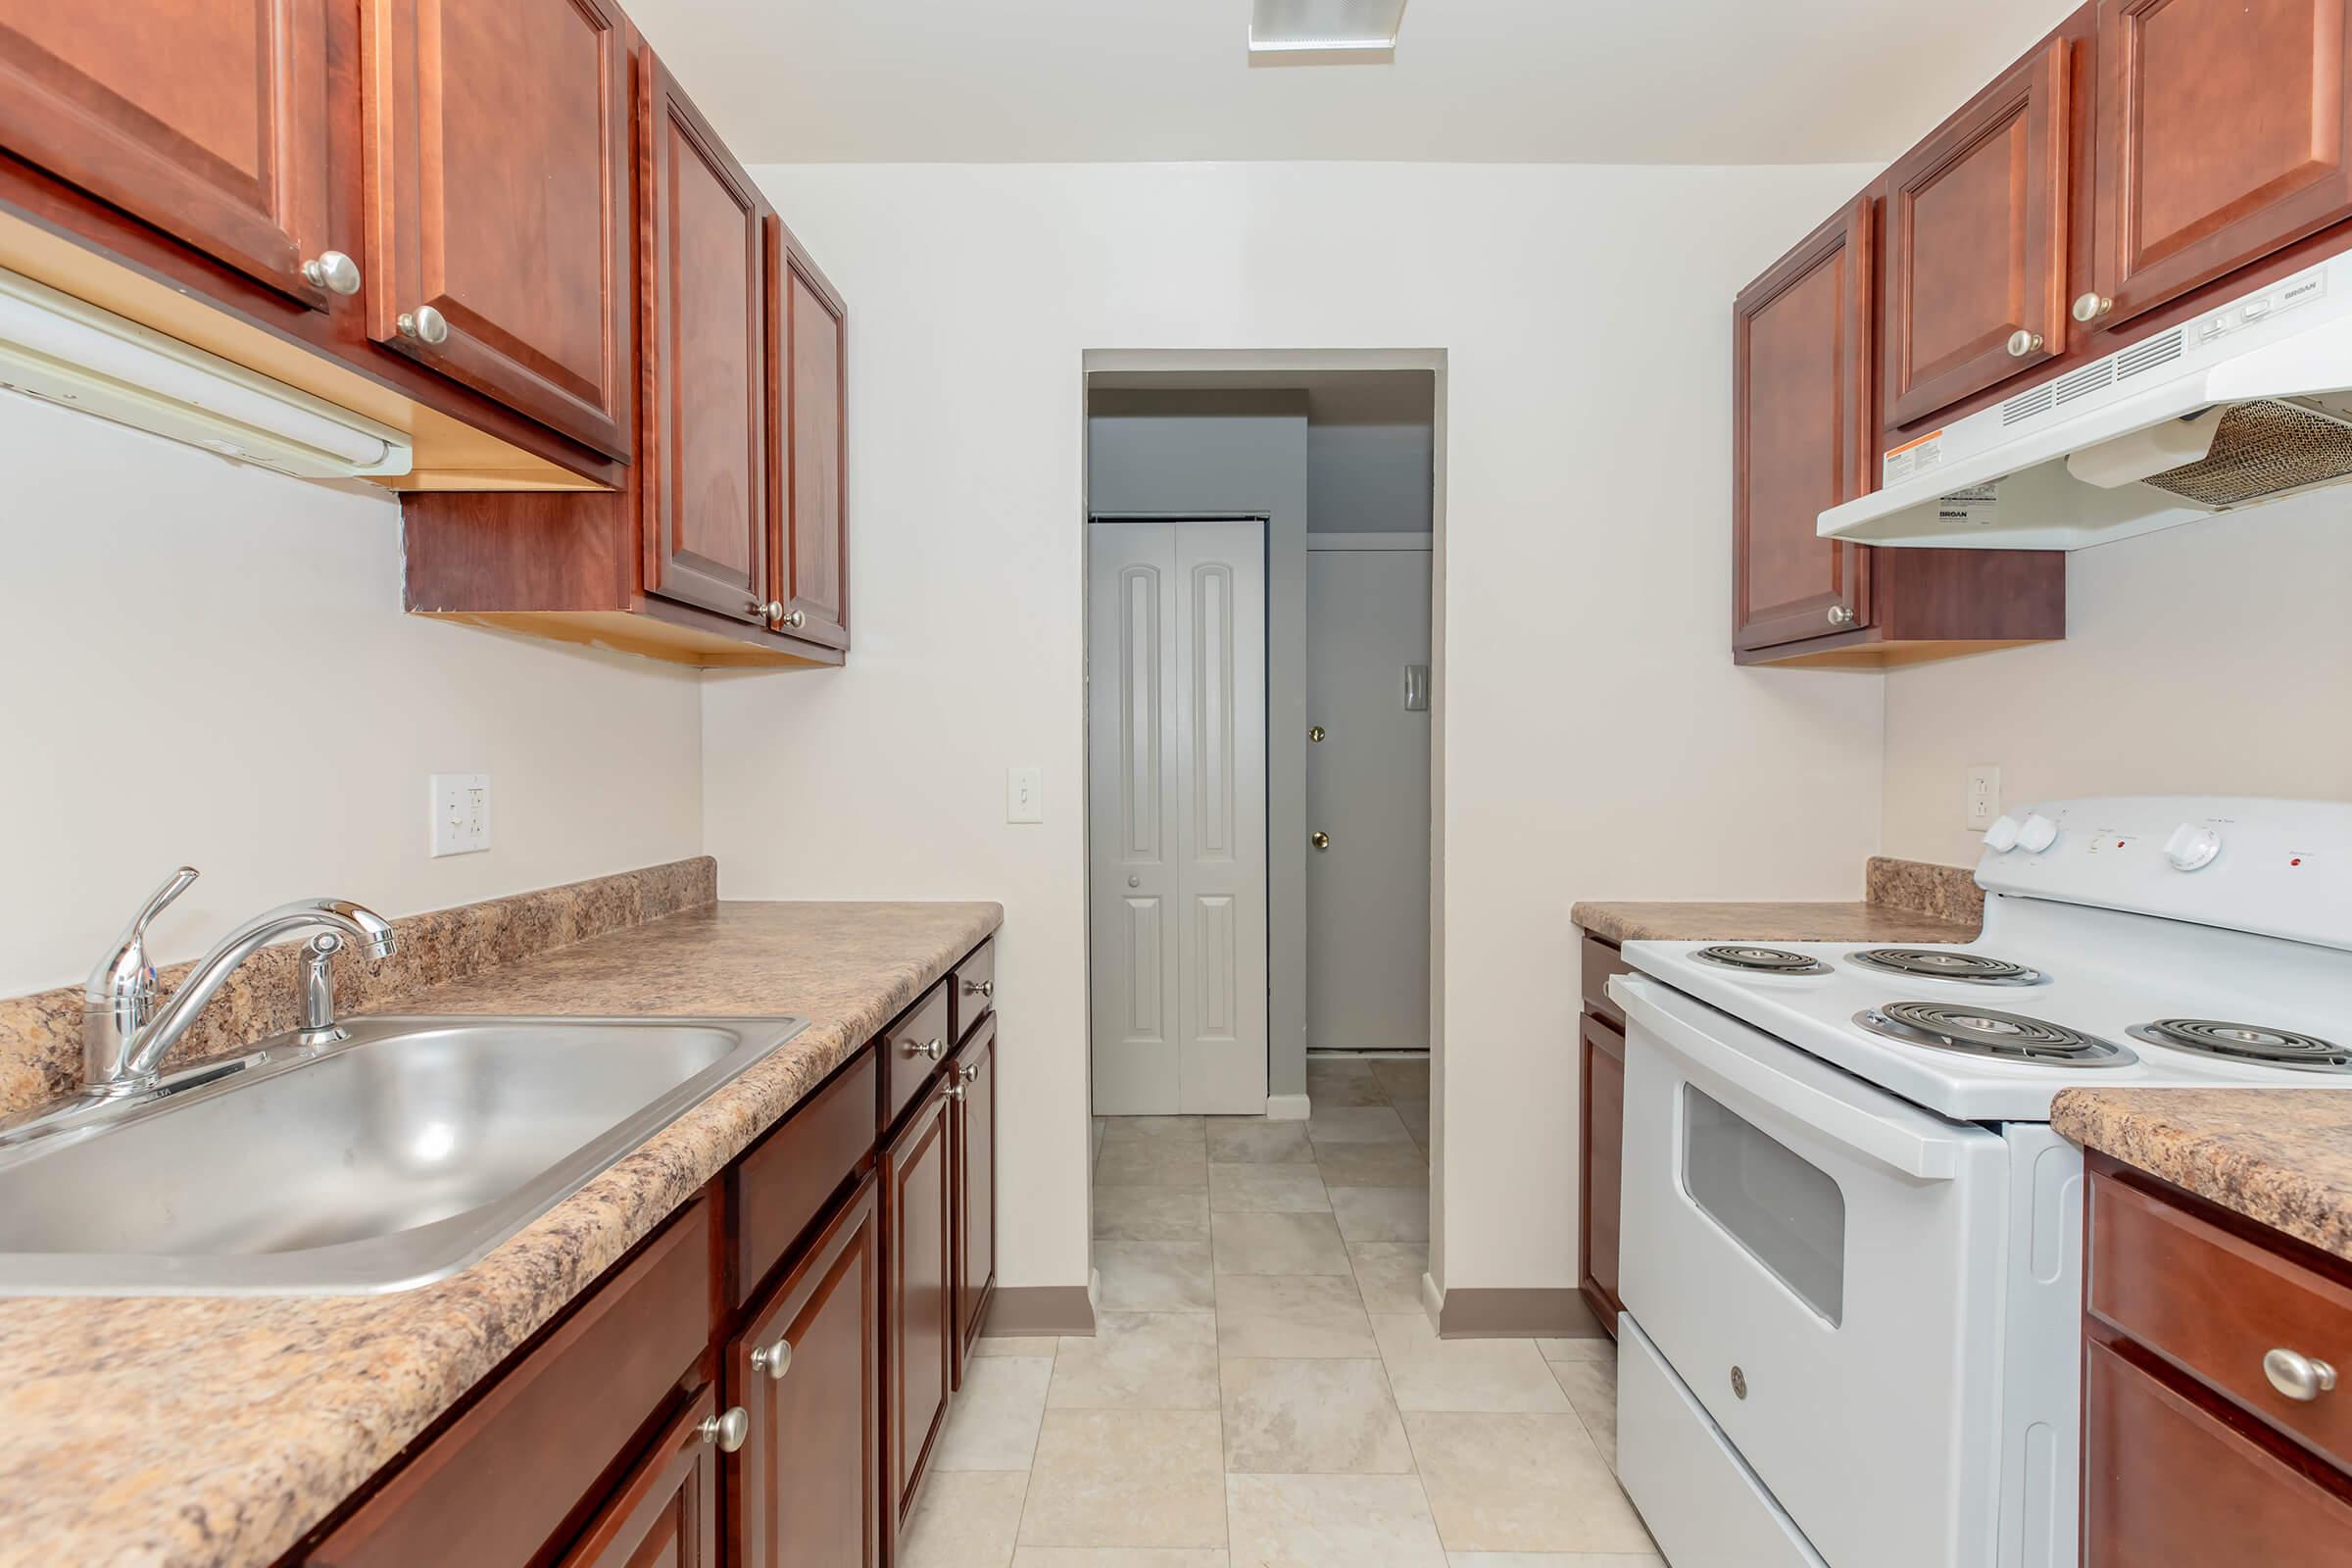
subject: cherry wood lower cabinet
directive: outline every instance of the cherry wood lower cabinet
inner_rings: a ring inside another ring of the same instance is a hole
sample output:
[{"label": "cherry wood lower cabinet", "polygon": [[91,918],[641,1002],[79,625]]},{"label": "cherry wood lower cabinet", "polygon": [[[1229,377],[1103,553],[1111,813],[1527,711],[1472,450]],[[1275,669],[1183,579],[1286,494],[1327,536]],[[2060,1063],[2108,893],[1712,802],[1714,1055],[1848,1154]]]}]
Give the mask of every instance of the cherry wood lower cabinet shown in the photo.
[{"label": "cherry wood lower cabinet", "polygon": [[948,1085],[936,1082],[917,1102],[882,1156],[882,1176],[887,1243],[888,1428],[891,1539],[895,1542],[913,1506],[933,1446],[946,1418],[955,1380],[956,1344],[954,1249],[955,1168]]},{"label": "cherry wood lower cabinet", "polygon": [[[2352,1568],[2352,1409],[2342,1376],[2352,1342],[2352,1266],[2094,1152],[2089,1158],[2082,1422],[2083,1562],[2086,1568],[2209,1568],[2217,1562]],[[2286,1388],[2274,1384],[2270,1368],[2283,1357]]]},{"label": "cherry wood lower cabinet", "polygon": [[954,1162],[956,1383],[961,1387],[964,1366],[983,1323],[994,1284],[996,1224],[994,1215],[997,1078],[994,1064],[998,1023],[993,1011],[976,1024],[950,1063]]},{"label": "cherry wood lower cabinet", "polygon": [[1589,935],[1584,939],[1582,964],[1584,1011],[1579,1019],[1579,1168],[1580,1184],[1579,1289],[1584,1300],[1613,1338],[1622,1304],[1619,1294],[1625,1030],[1624,1015],[1604,989],[1610,975],[1629,971],[1617,946]]},{"label": "cherry wood lower cabinet", "polygon": [[714,1392],[706,1386],[657,1441],[587,1533],[562,1559],[563,1568],[719,1568],[718,1449],[709,1434],[719,1415]]}]

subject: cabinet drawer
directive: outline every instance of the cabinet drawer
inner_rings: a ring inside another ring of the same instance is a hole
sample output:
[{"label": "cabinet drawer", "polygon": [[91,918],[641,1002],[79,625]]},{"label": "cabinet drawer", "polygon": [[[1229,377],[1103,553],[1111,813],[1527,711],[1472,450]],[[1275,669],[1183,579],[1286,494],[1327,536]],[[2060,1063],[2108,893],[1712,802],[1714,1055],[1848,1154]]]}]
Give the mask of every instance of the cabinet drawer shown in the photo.
[{"label": "cabinet drawer", "polygon": [[983,943],[953,971],[948,981],[953,1040],[959,1043],[968,1038],[977,1022],[992,1009],[995,991],[994,937]]},{"label": "cabinet drawer", "polygon": [[[2088,1307],[2099,1319],[2339,1467],[2352,1472],[2352,1291],[2303,1265],[2109,1176],[2093,1175]],[[2264,1370],[2265,1355],[2276,1348],[2328,1362],[2338,1374],[2338,1387],[2309,1401],[2291,1399],[2274,1389]]]},{"label": "cabinet drawer", "polygon": [[2093,1341],[2085,1347],[2084,1385],[2083,1562],[2086,1568],[2213,1568],[2225,1564],[2352,1568],[2352,1503],[2341,1491],[2313,1477],[2107,1345]]},{"label": "cabinet drawer", "polygon": [[876,1043],[885,1089],[879,1123],[886,1131],[939,1070],[953,1038],[951,1023],[950,982],[943,980],[930,991]]},{"label": "cabinet drawer", "polygon": [[873,1152],[877,1081],[874,1049],[868,1046],[742,1157],[731,1174],[737,1233],[734,1302],[741,1305],[817,1218],[830,1200],[859,1173]]},{"label": "cabinet drawer", "polygon": [[594,1290],[568,1320],[519,1363],[493,1376],[486,1395],[442,1434],[410,1456],[392,1480],[302,1560],[318,1568],[415,1568],[420,1564],[520,1563],[537,1560],[595,1499],[707,1348],[712,1332],[712,1217],[710,1203],[699,1198],[621,1269]]},{"label": "cabinet drawer", "polygon": [[1588,935],[1583,940],[1582,983],[1585,1007],[1611,1021],[1622,1032],[1625,1022],[1622,1010],[1606,994],[1606,983],[1612,975],[1632,972],[1617,946]]}]

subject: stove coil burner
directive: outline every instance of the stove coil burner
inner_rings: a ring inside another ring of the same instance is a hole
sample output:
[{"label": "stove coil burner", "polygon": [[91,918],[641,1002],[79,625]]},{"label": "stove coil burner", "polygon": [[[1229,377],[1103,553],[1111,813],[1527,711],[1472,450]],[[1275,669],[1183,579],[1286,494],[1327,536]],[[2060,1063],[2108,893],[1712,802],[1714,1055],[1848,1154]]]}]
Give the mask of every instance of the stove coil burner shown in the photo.
[{"label": "stove coil burner", "polygon": [[1898,1002],[1856,1013],[1853,1021],[1870,1032],[1904,1043],[1984,1058],[2054,1067],[2113,1067],[2132,1064],[2137,1056],[2127,1048],[2046,1021],[1997,1010],[1928,1002]]},{"label": "stove coil burner", "polygon": [[1787,975],[1817,975],[1829,972],[1828,965],[1805,954],[1750,945],[1716,945],[1697,950],[1694,956],[1700,960],[1748,973]]},{"label": "stove coil burner", "polygon": [[2148,1043],[2206,1055],[2304,1071],[2352,1074],[2352,1049],[2294,1031],[2193,1018],[2169,1018],[2131,1027],[2129,1034]]},{"label": "stove coil burner", "polygon": [[1849,959],[1856,965],[1912,978],[1927,978],[1988,985],[2025,986],[2045,983],[2048,976],[2025,966],[1980,954],[1938,949],[1883,948],[1854,953]]}]

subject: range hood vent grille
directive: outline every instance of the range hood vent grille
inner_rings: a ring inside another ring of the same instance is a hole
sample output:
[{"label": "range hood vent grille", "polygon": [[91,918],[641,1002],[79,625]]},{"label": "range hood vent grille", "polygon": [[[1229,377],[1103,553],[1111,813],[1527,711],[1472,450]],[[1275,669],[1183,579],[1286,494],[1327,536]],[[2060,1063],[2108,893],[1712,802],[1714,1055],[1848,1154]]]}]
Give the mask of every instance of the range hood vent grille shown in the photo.
[{"label": "range hood vent grille", "polygon": [[2208,508],[2224,509],[2352,476],[2352,425],[2296,404],[2272,399],[2234,405],[2224,412],[2206,458],[2150,476],[2142,482]]},{"label": "range hood vent grille", "polygon": [[2048,411],[2053,405],[2052,386],[2047,383],[2010,398],[2002,405],[2002,421],[2005,426],[2031,418]]},{"label": "range hood vent grille", "polygon": [[2055,403],[2062,406],[2108,387],[2115,380],[2115,367],[2111,360],[2104,360],[2063,376],[2054,383]]},{"label": "range hood vent grille", "polygon": [[2184,348],[2184,333],[2178,327],[2134,346],[2114,357],[2115,379],[2119,382],[2179,359]]}]

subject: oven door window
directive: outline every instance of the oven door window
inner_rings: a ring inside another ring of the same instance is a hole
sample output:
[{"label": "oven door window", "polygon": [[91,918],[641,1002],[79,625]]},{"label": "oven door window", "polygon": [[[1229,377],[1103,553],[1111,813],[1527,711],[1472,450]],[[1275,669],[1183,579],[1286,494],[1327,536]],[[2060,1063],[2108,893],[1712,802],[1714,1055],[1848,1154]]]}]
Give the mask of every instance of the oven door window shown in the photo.
[{"label": "oven door window", "polygon": [[1836,1327],[1841,1322],[1844,1263],[1845,1202],[1834,1179],[1765,1131],[1690,1083],[1683,1084],[1683,1184],[1690,1199],[1781,1282]]}]

